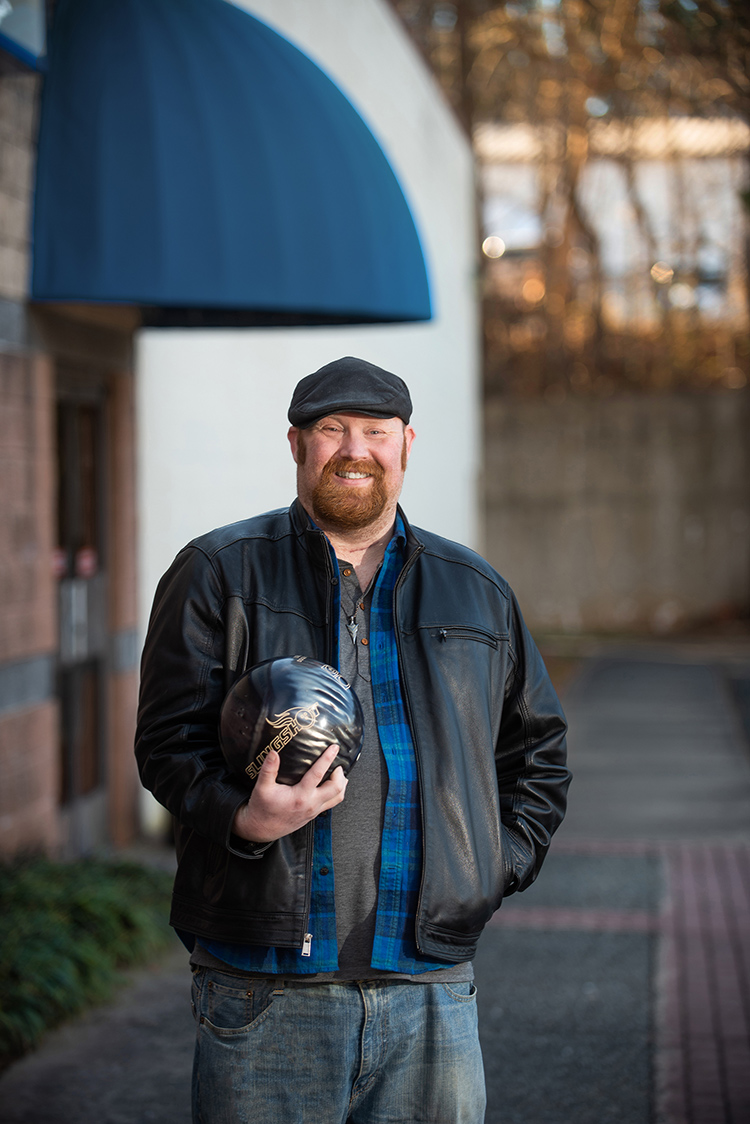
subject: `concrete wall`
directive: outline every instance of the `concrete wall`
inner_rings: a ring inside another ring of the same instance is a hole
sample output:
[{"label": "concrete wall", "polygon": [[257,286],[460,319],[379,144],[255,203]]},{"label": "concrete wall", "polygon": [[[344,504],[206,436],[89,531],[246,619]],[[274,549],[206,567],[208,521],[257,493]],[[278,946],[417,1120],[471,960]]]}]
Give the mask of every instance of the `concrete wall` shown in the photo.
[{"label": "concrete wall", "polygon": [[424,66],[384,0],[322,0],[314,4],[284,0],[243,0],[242,7],[272,25],[320,64],[354,103],[383,147],[405,191],[425,248],[436,318],[428,324],[354,328],[177,331],[151,329],[140,332],[137,347],[141,622],[144,628],[156,582],[176,552],[190,538],[214,526],[290,502],[294,494],[294,467],[285,437],[287,404],[297,380],[326,362],[351,353],[400,373],[410,385],[415,403],[414,423],[418,436],[402,499],[412,520],[473,545],[478,541],[477,483],[480,457],[477,326],[474,272],[474,217],[473,164],[470,149]]},{"label": "concrete wall", "polygon": [[652,630],[665,632],[693,620],[736,613],[750,607],[750,393],[746,391],[716,393],[584,399],[555,403],[495,398],[486,412],[486,486],[487,556],[512,584],[531,627],[558,630]]}]

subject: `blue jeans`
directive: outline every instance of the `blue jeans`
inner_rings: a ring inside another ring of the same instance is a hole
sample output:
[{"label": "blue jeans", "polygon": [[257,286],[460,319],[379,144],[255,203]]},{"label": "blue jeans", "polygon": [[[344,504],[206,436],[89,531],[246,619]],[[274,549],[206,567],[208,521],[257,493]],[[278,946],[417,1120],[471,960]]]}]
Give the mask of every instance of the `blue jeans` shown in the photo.
[{"label": "blue jeans", "polygon": [[483,1124],[485,1107],[484,1076],[477,1029],[476,993],[473,984],[362,983],[304,984],[286,979],[278,988],[268,981],[248,979],[202,967],[194,975],[193,1000],[197,1031],[193,1078],[193,1124]]}]

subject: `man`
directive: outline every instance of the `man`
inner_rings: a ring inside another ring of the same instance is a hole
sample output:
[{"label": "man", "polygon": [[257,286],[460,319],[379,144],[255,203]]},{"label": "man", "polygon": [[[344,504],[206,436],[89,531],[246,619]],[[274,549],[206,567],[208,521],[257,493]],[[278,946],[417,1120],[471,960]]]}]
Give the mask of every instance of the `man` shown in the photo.
[{"label": "man", "polygon": [[[409,526],[397,503],[414,437],[409,390],[399,377],[351,356],[329,364],[297,384],[289,412],[289,440],[297,468],[298,499],[291,507],[216,530],[185,547],[158,586],[143,661],[137,751],[143,781],[178,820],[178,861],[171,921],[192,949],[197,1040],[194,1070],[194,1120],[263,1124],[363,1124],[367,1122],[482,1122],[485,1100],[471,961],[481,930],[506,895],[533,882],[565,807],[565,718],[509,588],[483,559],[462,546]],[[338,666],[360,697],[366,719],[363,754],[347,780],[339,768],[323,780],[337,749],[332,745],[295,786],[276,784],[279,756],[269,752],[250,796],[227,770],[216,737],[221,702],[241,672],[264,659],[298,654]]]}]

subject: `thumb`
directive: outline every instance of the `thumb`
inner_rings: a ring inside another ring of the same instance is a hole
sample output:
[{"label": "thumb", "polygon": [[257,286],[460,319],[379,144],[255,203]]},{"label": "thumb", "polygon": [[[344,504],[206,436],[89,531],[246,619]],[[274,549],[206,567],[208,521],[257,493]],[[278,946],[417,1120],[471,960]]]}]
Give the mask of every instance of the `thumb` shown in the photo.
[{"label": "thumb", "polygon": [[262,765],[258,776],[257,783],[266,785],[275,783],[280,765],[280,757],[277,751],[272,750],[267,755]]}]

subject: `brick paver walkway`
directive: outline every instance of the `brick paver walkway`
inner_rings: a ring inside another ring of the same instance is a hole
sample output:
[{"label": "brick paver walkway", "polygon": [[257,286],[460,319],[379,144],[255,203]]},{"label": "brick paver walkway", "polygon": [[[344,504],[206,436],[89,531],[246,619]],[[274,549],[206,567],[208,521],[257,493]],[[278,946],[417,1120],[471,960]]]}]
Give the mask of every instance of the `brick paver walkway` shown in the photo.
[{"label": "brick paver walkway", "polygon": [[584,841],[559,845],[567,854],[658,854],[663,862],[665,889],[659,912],[611,909],[528,907],[498,911],[490,925],[518,929],[656,933],[660,941],[654,1000],[656,1109],[658,1124],[750,1124],[750,844],[674,844]]},{"label": "brick paver walkway", "polygon": [[686,845],[664,849],[667,874],[667,900],[661,923],[657,1073],[658,1102],[664,1124],[747,1124],[750,1120],[750,847],[731,845]]}]

